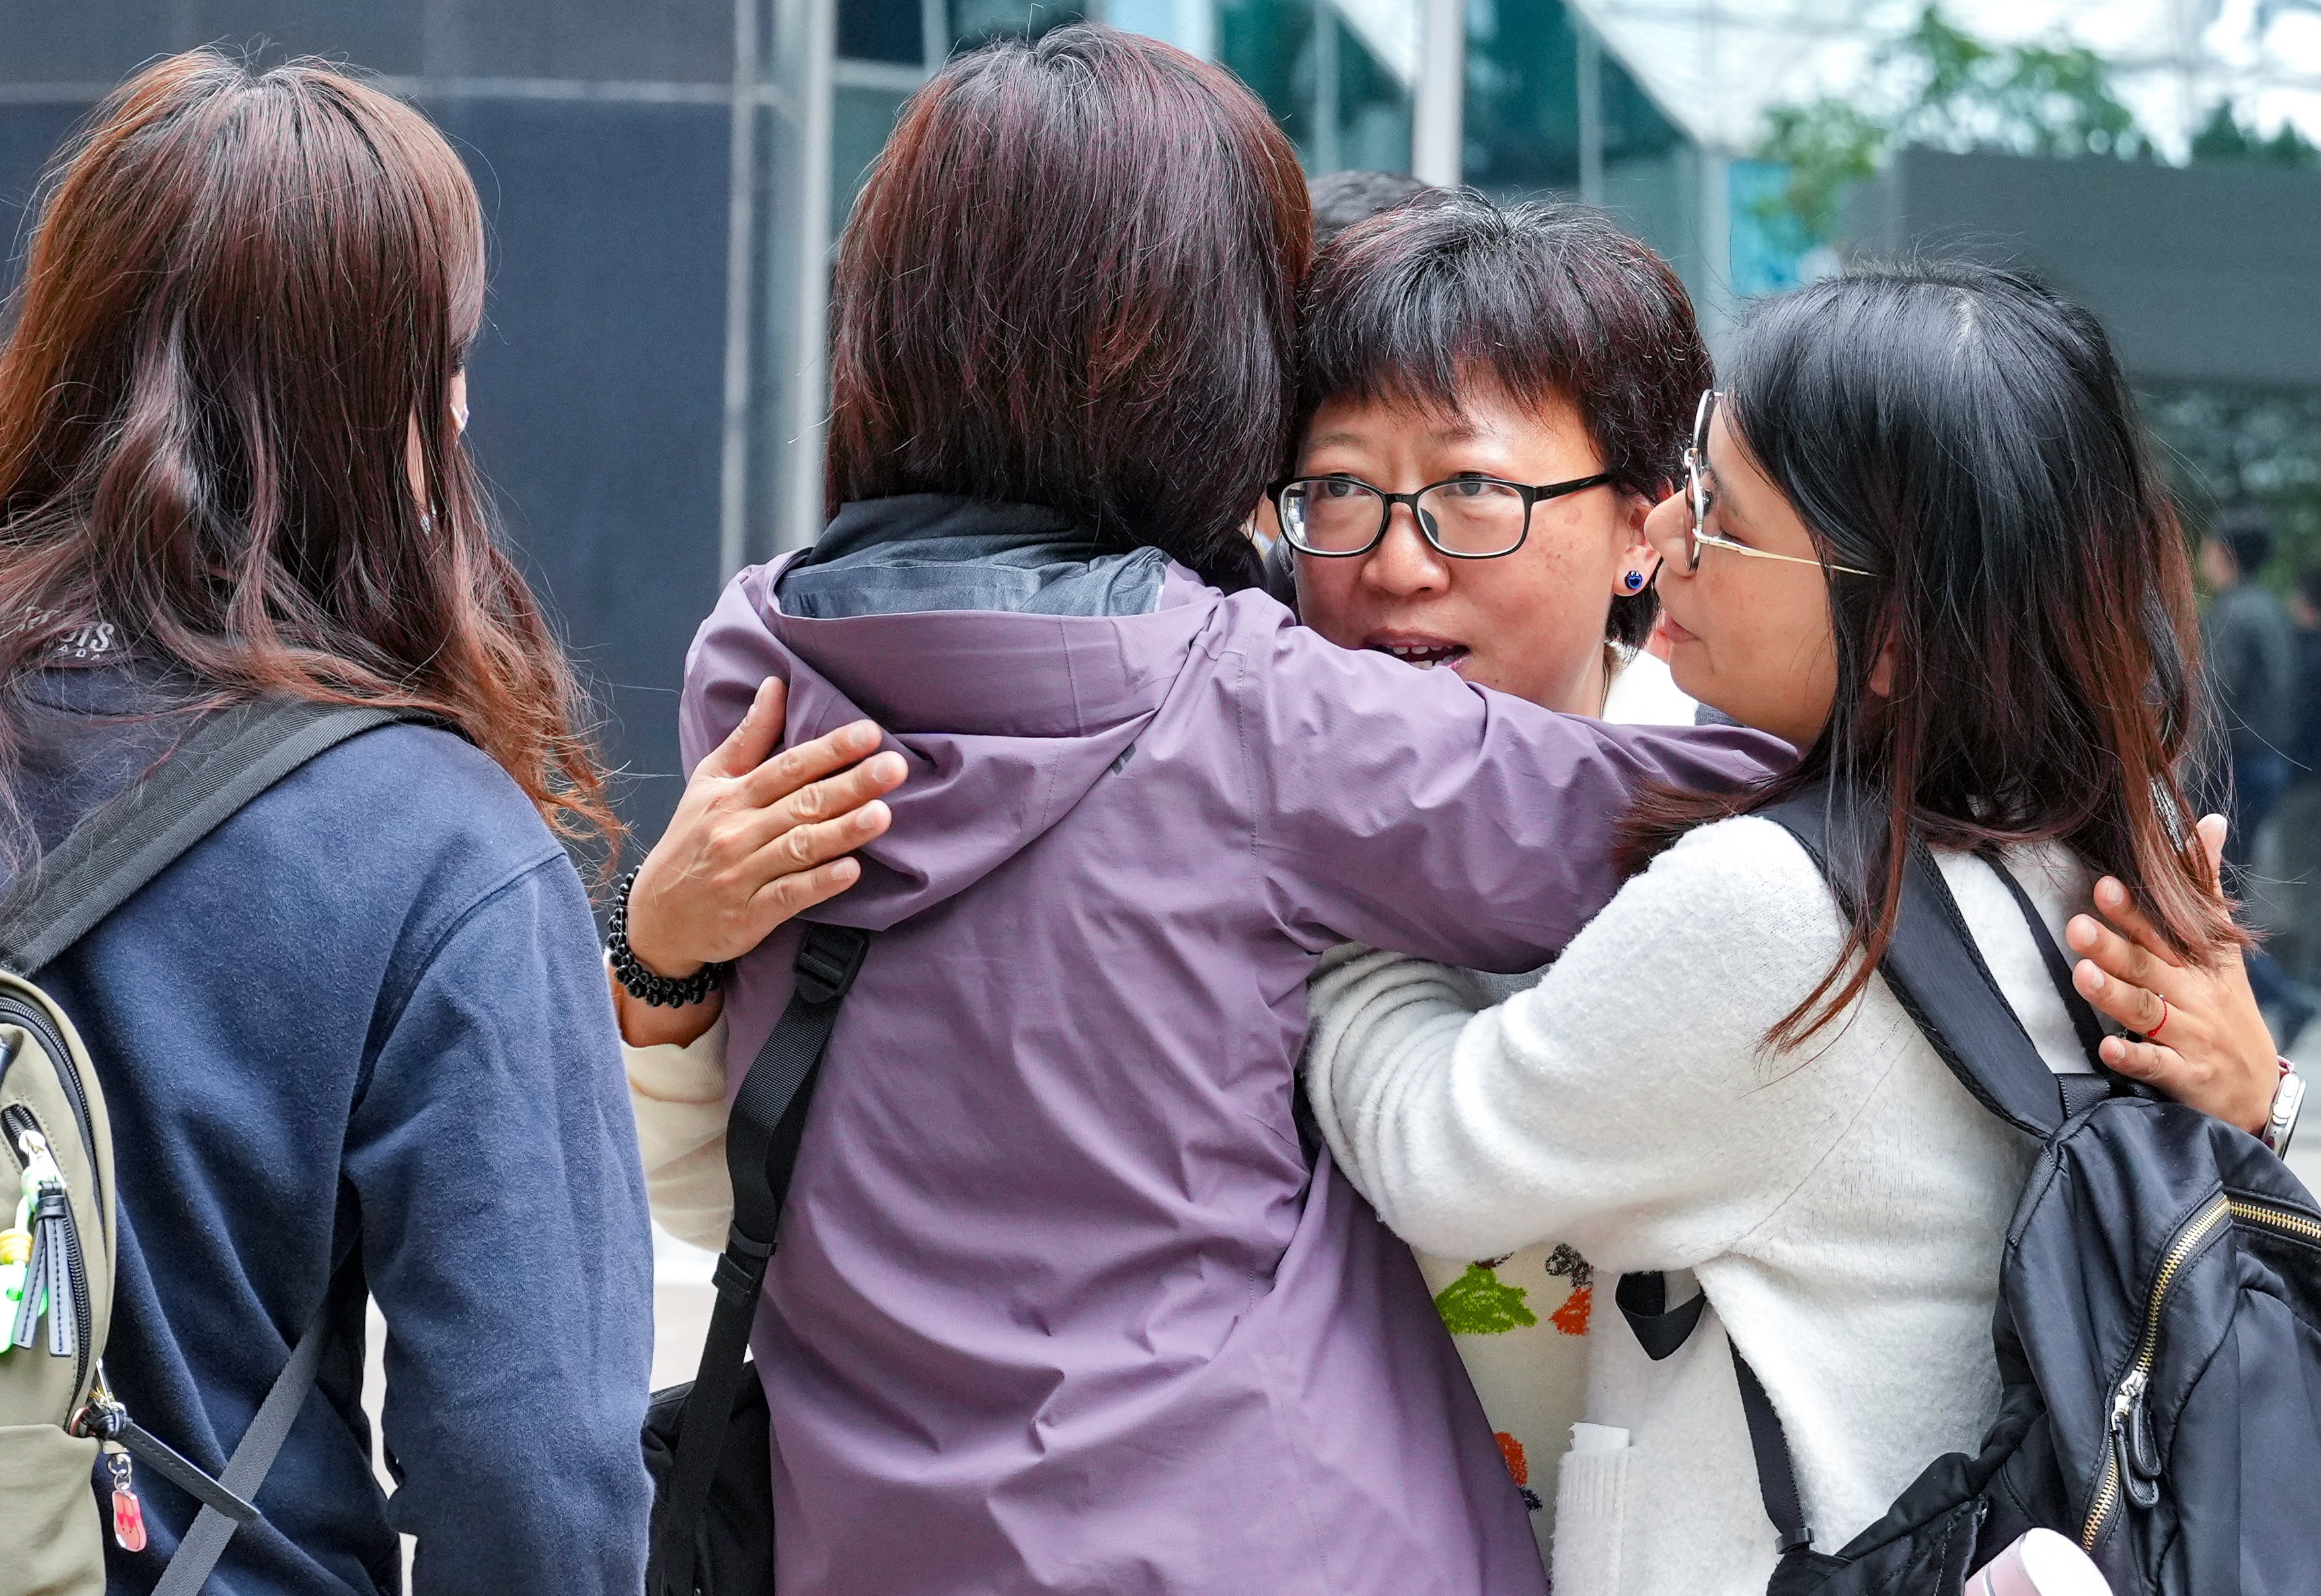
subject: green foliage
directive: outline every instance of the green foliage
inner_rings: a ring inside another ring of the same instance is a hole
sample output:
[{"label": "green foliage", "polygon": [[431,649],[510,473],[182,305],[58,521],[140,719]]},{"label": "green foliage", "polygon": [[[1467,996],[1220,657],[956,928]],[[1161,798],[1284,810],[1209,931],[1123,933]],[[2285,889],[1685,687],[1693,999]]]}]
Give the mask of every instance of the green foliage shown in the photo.
[{"label": "green foliage", "polygon": [[2098,155],[2127,159],[2150,156],[2151,147],[2128,108],[2111,91],[2105,64],[2092,50],[2075,46],[1993,47],[1950,23],[1930,4],[1907,35],[1880,53],[1872,77],[1877,87],[1860,101],[1825,97],[1807,105],[1772,108],[1760,158],[1789,165],[1791,181],[1780,197],[1759,204],[1754,214],[1777,237],[1803,248],[1834,239],[1844,190],[1871,175],[1892,149],[1917,145],[1959,151],[1991,150],[2049,157]]},{"label": "green foliage", "polygon": [[1526,1305],[1527,1291],[1502,1281],[1492,1266],[1479,1263],[1470,1264],[1461,1276],[1435,1296],[1435,1306],[1448,1330],[1457,1335],[1489,1335],[1537,1326],[1537,1317]]},{"label": "green foliage", "polygon": [[1827,97],[1804,106],[1779,106],[1769,111],[1770,132],[1759,153],[1761,159],[1785,164],[1790,171],[1787,187],[1777,200],[1760,202],[1753,211],[1779,243],[1796,254],[1834,236],[1845,189],[1874,174],[1889,136],[1889,129],[1846,101]]},{"label": "green foliage", "polygon": [[2190,156],[2194,163],[2237,162],[2304,170],[2321,165],[2321,151],[2286,120],[2271,140],[2262,138],[2254,130],[2241,123],[2229,103],[2218,103],[2207,122],[2191,139]]}]

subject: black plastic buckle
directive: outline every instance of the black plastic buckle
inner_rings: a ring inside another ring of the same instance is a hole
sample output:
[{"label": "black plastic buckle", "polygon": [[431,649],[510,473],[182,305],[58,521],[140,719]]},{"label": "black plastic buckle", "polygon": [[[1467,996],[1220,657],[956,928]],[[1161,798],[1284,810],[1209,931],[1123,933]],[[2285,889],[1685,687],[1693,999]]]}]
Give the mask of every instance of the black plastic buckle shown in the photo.
[{"label": "black plastic buckle", "polygon": [[718,1293],[744,1303],[753,1300],[762,1285],[773,1247],[769,1244],[761,1244],[744,1235],[737,1225],[729,1227],[728,1242],[714,1270],[712,1282]]},{"label": "black plastic buckle", "polygon": [[1810,1550],[1814,1538],[1814,1532],[1810,1526],[1802,1526],[1794,1536],[1777,1534],[1777,1553],[1784,1557],[1790,1553],[1800,1549]]},{"label": "black plastic buckle", "polygon": [[827,1004],[845,996],[863,963],[870,940],[870,933],[852,927],[815,924],[809,926],[793,962],[796,979],[796,991],[802,1000],[815,1005]]}]

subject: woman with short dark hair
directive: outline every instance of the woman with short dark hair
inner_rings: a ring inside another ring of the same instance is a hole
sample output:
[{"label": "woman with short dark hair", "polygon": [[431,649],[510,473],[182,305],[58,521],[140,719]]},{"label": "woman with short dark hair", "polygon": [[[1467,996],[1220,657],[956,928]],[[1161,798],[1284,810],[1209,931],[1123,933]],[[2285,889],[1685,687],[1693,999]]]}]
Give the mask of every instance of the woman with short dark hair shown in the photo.
[{"label": "woman with short dark hair", "polygon": [[[908,105],[848,225],[833,296],[833,520],[811,553],[739,577],[696,641],[683,716],[690,757],[727,734],[769,674],[787,680],[793,737],[873,714],[914,767],[857,886],[818,915],[876,933],[824,1064],[755,1337],[773,1420],[779,1581],[828,1592],[1536,1593],[1543,1579],[1519,1498],[1412,1262],[1301,1140],[1291,1103],[1306,977],[1320,949],[1353,935],[1479,967],[1533,968],[1603,898],[1614,812],[1647,780],[1725,784],[1780,756],[1745,733],[1605,727],[1325,642],[1260,593],[1241,522],[1290,454],[1294,309],[1309,226],[1294,152],[1258,104],[1224,71],[1149,40],[1079,26],[955,60]],[[795,929],[740,961],[729,986],[727,1058],[747,1064],[790,993]],[[696,1236],[723,1236],[714,1204],[699,1205]]]},{"label": "woman with short dark hair", "polygon": [[[1310,536],[1288,540],[1300,617],[1335,643],[1445,663],[1467,679],[1575,714],[1599,715],[1626,667],[1664,680],[1657,662],[1638,656],[1658,610],[1652,582],[1658,559],[1642,535],[1644,517],[1679,473],[1688,422],[1713,369],[1682,285],[1664,261],[1599,212],[1570,205],[1501,206],[1469,190],[1445,193],[1355,225],[1320,255],[1306,289],[1293,504],[1317,497],[1335,478],[1390,489],[1467,481],[1469,497],[1520,483],[1554,490],[1534,502],[1523,540],[1486,554],[1445,552],[1405,523],[1345,549]],[[1674,711],[1678,695],[1653,695]]]},{"label": "woman with short dark hair", "polygon": [[[310,1320],[325,1326],[320,1375],[258,1498],[265,1517],[226,1546],[217,1589],[343,1596],[403,1588],[401,1534],[416,1537],[420,1593],[633,1592],[642,1582],[647,1487],[638,1447],[653,1307],[646,1215],[588,899],[561,843],[614,832],[569,670],[532,594],[494,537],[482,484],[464,446],[464,356],[483,316],[485,242],[478,199],[457,155],[421,114],[335,69],[295,62],[263,73],[207,50],[158,62],[112,96],[70,147],[40,217],[0,360],[0,878],[21,887],[84,818],[150,776],[220,714],[262,697],[422,711],[434,725],[386,725],[324,752],[253,800],[39,972],[98,1068],[118,1181],[111,1332],[98,1375],[140,1427],[218,1474]],[[113,1592],[147,1591],[195,1520],[197,1503],[154,1467],[134,1469],[144,1519],[108,1549]],[[387,1323],[385,1435],[399,1488],[382,1496],[360,1405],[366,1292]]]}]

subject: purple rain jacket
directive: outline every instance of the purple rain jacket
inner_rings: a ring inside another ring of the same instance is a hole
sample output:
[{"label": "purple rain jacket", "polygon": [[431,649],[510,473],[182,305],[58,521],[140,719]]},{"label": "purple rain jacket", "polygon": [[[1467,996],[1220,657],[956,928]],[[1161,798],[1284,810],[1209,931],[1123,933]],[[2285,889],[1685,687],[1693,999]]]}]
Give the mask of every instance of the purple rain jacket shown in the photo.
[{"label": "purple rain jacket", "polygon": [[[858,886],[815,914],[879,935],[832,1037],[752,1343],[772,1412],[778,1588],[824,1596],[1540,1596],[1547,1588],[1523,1503],[1412,1258],[1320,1153],[1305,1151],[1292,1110],[1309,971],[1321,949],[1351,939],[1497,971],[1541,964],[1610,898],[1612,825],[1640,782],[1730,786],[1787,750],[1743,730],[1630,728],[1556,715],[1435,671],[1331,645],[1258,591],[1224,597],[1172,566],[1155,609],[1121,617],[952,611],[813,619],[781,615],[770,599],[781,564],[742,571],[701,629],[689,657],[681,725],[687,769],[732,731],[768,674],[789,682],[787,737],[803,741],[867,715],[912,766]],[[795,928],[741,961],[728,1008],[734,1086],[788,999]]]}]

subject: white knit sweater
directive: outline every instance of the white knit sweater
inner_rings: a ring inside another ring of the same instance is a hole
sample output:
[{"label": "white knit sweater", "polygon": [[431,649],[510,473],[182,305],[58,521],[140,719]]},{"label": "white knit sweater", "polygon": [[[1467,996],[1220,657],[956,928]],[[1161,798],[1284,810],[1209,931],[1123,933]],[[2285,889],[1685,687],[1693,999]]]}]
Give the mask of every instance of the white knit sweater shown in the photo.
[{"label": "white knit sweater", "polygon": [[[1311,1097],[1338,1163],[1396,1231],[1422,1250],[1450,1257],[1490,1258],[1551,1237],[1577,1245],[1606,1282],[1631,1269],[1693,1271],[1713,1307],[1685,1349],[1655,1366],[1607,1311],[1588,1337],[1588,1439],[1604,1446],[1565,1456],[1558,1480],[1553,1578],[1558,1595],[1761,1593],[1775,1560],[1726,1345],[1727,1329],[1763,1380],[1796,1453],[1807,1517],[1825,1551],[1844,1545],[1942,1452],[1973,1448],[1998,1408],[1989,1336],[2003,1230],[2033,1157],[2029,1140],[1996,1121],[1959,1086],[1880,980],[1844,1017],[1796,1053],[1770,1054],[1761,1039],[1829,970],[1843,935],[1833,899],[1804,850],[1770,821],[1740,818],[1695,832],[1626,887],[1533,988],[1481,1012],[1471,979],[1402,956],[1341,949],[1316,977],[1308,1065]],[[1989,866],[1964,855],[1942,858],[1942,869],[1995,977],[2052,1069],[2088,1068],[2021,913]],[[2090,875],[2056,852],[2009,860],[2052,931],[2085,903]]]}]

